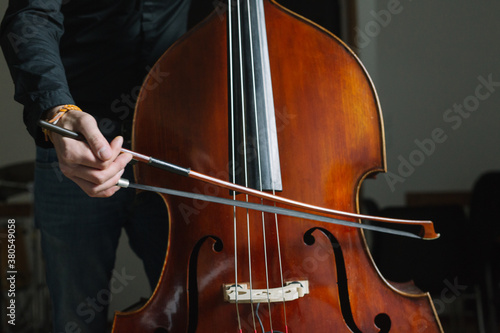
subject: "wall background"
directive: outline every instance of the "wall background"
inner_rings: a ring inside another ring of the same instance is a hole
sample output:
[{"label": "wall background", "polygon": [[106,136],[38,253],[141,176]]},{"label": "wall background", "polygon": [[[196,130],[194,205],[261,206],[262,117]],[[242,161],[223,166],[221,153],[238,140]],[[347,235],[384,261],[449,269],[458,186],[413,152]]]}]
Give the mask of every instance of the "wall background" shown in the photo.
[{"label": "wall background", "polygon": [[[491,0],[476,2],[465,0],[387,0],[357,0],[358,20],[356,28],[358,44],[357,51],[373,79],[379,95],[384,118],[389,176],[380,174],[376,180],[367,179],[362,187],[364,196],[373,199],[381,207],[404,204],[405,193],[413,191],[469,191],[480,174],[486,171],[500,168],[500,42],[499,1]],[[21,106],[13,101],[13,87],[4,58],[0,58],[0,167],[34,159],[34,146],[22,123]],[[116,267],[119,271],[125,266],[127,274],[136,276],[125,293],[115,295],[111,310],[124,308],[149,292],[141,265],[128,248],[125,235],[121,243]],[[7,0],[0,0],[0,13],[5,11]],[[484,88],[484,80],[495,82]],[[454,111],[462,105],[462,115]]]},{"label": "wall background", "polygon": [[[13,100],[14,89],[10,75],[2,53],[0,59],[0,112],[1,116],[0,127],[0,167],[6,165],[19,162],[33,160],[35,153],[35,149],[22,121],[22,106]],[[7,0],[0,0],[0,12],[2,16],[7,6]]]},{"label": "wall background", "polygon": [[[485,171],[500,170],[500,63],[498,59],[500,44],[493,42],[500,38],[500,22],[497,18],[500,8],[500,2],[490,0],[479,3],[465,0],[416,1],[402,0],[392,1],[359,1],[360,6],[358,30],[359,52],[374,81],[381,102],[385,126],[388,169],[391,176],[379,175],[376,180],[366,180],[363,188],[365,197],[374,199],[381,207],[404,204],[404,195],[408,192],[459,191],[470,191],[476,179]],[[490,90],[480,86],[484,80],[496,82]],[[462,115],[454,111],[462,107]],[[433,130],[440,134],[433,138]]]}]

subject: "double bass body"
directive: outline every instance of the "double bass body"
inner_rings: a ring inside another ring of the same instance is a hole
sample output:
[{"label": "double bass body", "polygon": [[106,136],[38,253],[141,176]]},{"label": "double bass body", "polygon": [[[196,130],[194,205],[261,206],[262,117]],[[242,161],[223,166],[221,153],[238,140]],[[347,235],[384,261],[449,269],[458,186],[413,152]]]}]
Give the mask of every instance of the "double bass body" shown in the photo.
[{"label": "double bass body", "polygon": [[[399,290],[384,280],[374,265],[361,230],[313,221],[262,213],[163,195],[170,214],[169,244],[161,279],[152,297],[143,308],[134,312],[116,314],[113,332],[240,332],[309,332],[438,332],[442,329],[428,294]],[[371,81],[355,55],[336,37],[308,21],[289,12],[272,1],[264,1],[270,69],[273,95],[282,189],[277,195],[338,210],[358,212],[358,192],[362,181],[368,174],[385,170],[384,142],[380,107]],[[153,77],[146,78],[136,110],[134,125],[134,150],[226,180],[231,180],[231,139],[230,102],[232,93],[228,85],[231,75],[228,62],[228,14],[217,10],[169,49],[151,71],[166,74],[161,85],[151,90]],[[249,284],[256,290],[278,290],[283,283],[307,280],[309,293],[293,300],[282,302],[231,303],[224,299],[223,289],[227,286]],[[199,193],[246,200],[243,195],[137,164],[136,179],[141,183]],[[260,204],[260,199],[248,199]]]}]

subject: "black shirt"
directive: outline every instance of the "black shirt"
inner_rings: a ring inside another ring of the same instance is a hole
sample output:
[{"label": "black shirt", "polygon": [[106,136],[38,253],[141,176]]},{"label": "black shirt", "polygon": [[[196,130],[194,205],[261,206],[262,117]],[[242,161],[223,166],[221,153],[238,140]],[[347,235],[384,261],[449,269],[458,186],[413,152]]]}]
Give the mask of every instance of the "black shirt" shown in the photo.
[{"label": "black shirt", "polygon": [[[1,45],[15,84],[15,100],[24,105],[24,121],[30,133],[39,145],[47,145],[36,123],[44,111],[61,104],[75,104],[95,116],[99,123],[105,125],[103,133],[111,136],[117,134],[109,124],[132,118],[134,102],[144,76],[163,52],[186,31],[189,6],[189,0],[10,0],[0,31]],[[108,128],[110,133],[105,133]]]}]

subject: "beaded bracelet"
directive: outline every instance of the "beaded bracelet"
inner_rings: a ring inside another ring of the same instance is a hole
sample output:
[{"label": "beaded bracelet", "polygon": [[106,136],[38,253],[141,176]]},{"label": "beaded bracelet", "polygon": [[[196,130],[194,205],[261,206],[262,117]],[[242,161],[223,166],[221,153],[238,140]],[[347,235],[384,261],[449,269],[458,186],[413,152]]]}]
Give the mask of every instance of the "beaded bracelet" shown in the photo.
[{"label": "beaded bracelet", "polygon": [[[78,106],[67,104],[68,105],[63,105],[57,112],[48,122],[54,124],[54,125],[69,111],[82,111]],[[45,140],[48,141],[50,138],[50,131],[44,128],[42,130],[45,136]]]}]

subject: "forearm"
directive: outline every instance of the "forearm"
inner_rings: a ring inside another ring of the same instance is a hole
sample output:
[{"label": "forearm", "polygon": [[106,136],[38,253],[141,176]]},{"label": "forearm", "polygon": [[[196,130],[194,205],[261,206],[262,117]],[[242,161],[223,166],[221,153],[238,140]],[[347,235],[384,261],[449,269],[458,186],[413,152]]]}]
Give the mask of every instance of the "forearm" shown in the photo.
[{"label": "forearm", "polygon": [[15,100],[19,102],[25,106],[24,120],[31,135],[39,140],[41,136],[36,124],[42,113],[57,105],[74,103],[69,91],[63,66],[59,53],[59,42],[64,30],[63,25],[63,16],[60,10],[62,0],[10,0],[0,31],[0,42],[15,85]]}]

